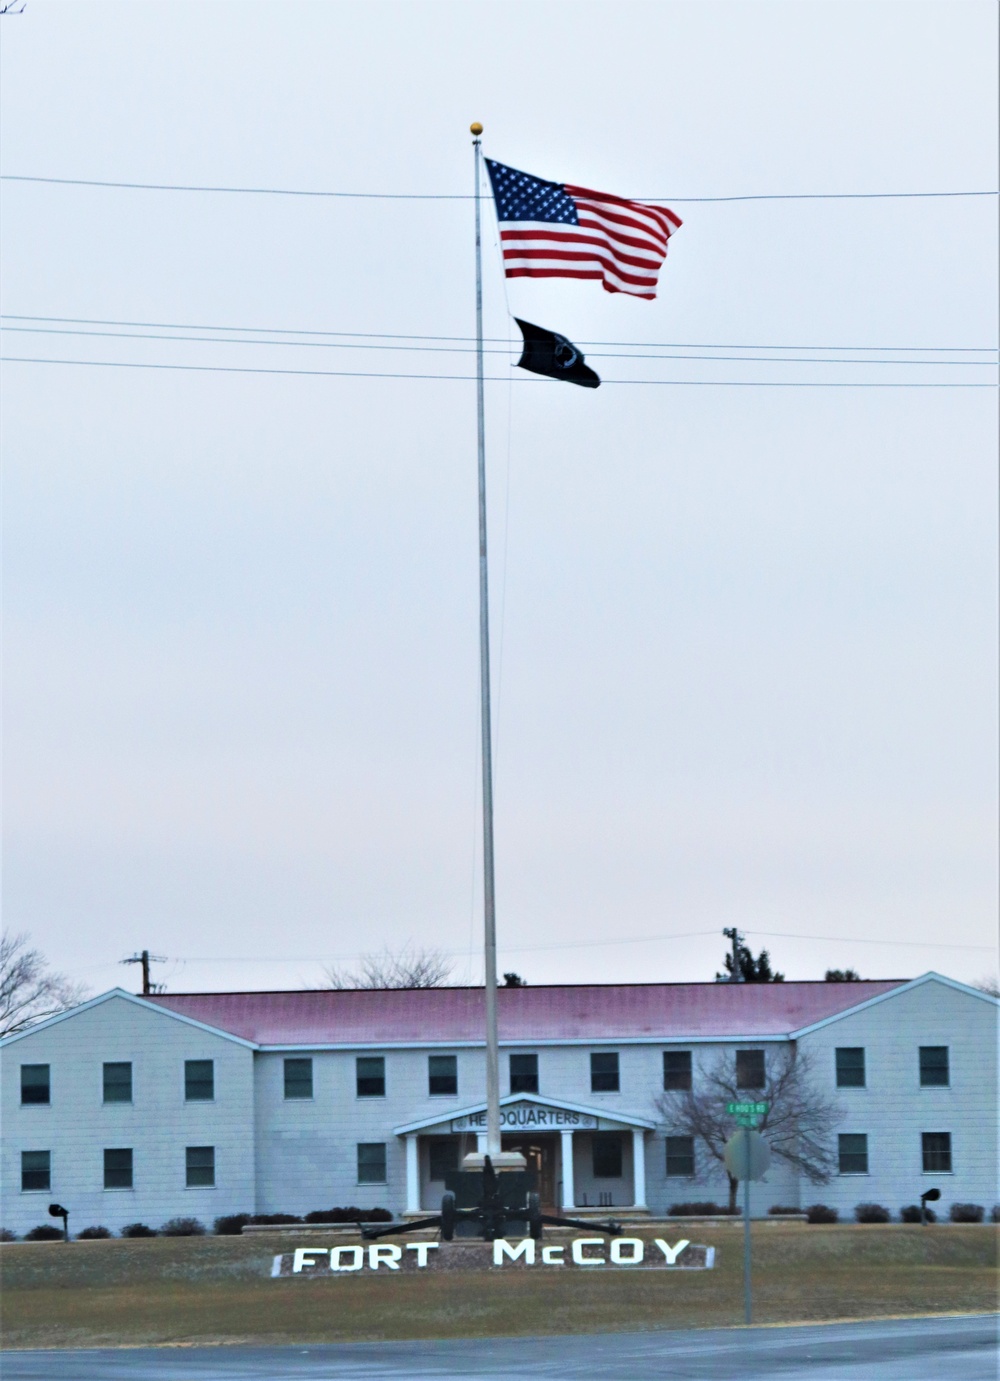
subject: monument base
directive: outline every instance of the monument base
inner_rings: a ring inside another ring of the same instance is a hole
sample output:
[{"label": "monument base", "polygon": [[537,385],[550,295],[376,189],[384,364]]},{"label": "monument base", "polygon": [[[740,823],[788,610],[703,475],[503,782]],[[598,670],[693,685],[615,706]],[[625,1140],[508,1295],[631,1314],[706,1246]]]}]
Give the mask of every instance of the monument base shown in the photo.
[{"label": "monument base", "polygon": [[[526,1158],[518,1151],[500,1151],[489,1156],[494,1171],[524,1171],[527,1166]],[[462,1165],[463,1171],[483,1172],[486,1164],[487,1154],[478,1151],[469,1153],[463,1158]]]}]

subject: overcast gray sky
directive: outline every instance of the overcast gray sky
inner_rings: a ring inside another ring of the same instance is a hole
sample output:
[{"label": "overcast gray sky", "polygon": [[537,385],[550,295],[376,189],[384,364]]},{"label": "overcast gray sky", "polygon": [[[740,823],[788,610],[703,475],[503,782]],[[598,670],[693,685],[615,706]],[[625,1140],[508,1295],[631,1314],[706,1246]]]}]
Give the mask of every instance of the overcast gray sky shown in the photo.
[{"label": "overcast gray sky", "polygon": [[[483,121],[487,154],[542,176],[670,202],[682,219],[654,303],[605,294],[596,283],[510,283],[511,309],[580,341],[607,384],[594,393],[514,375],[492,209],[486,208],[486,334],[499,340],[487,395],[497,760],[497,881],[501,964],[536,982],[712,979],[734,923],[792,979],[851,964],[867,977],[990,973],[996,936],[996,396],[992,389],[748,387],[612,380],[995,383],[989,355],[904,352],[996,347],[996,199],[699,201],[688,198],[781,194],[988,190],[996,187],[996,7],[989,3],[545,3],[29,3],[0,21],[5,175],[375,193],[467,195],[473,189],[469,120]],[[141,946],[170,958],[157,975],[180,988],[299,986],[364,950],[413,943],[455,952],[457,979],[481,979],[474,386],[459,379],[292,377],[7,362],[2,379],[5,516],[5,920],[96,991],[137,978],[116,962]],[[474,328],[471,201],[314,198],[112,189],[3,182],[3,312],[13,316],[469,338]],[[99,338],[9,331],[7,357],[469,375],[469,353]],[[595,342],[638,342],[721,356],[776,345],[778,362],[606,359]]]}]

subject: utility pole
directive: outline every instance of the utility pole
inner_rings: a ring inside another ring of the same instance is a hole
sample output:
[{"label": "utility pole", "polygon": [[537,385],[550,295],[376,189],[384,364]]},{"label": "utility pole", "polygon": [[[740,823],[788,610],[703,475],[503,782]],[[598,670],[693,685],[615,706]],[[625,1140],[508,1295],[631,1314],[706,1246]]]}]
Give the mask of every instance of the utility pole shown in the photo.
[{"label": "utility pole", "polygon": [[156,986],[150,982],[150,962],[165,962],[166,956],[151,955],[149,951],[144,949],[139,954],[135,954],[119,962],[125,965],[140,964],[142,969],[142,995],[149,995],[156,990]]},{"label": "utility pole", "polygon": [[731,982],[743,982],[739,960],[739,948],[744,938],[736,927],[723,929],[723,935],[731,940],[732,948],[732,973]]}]

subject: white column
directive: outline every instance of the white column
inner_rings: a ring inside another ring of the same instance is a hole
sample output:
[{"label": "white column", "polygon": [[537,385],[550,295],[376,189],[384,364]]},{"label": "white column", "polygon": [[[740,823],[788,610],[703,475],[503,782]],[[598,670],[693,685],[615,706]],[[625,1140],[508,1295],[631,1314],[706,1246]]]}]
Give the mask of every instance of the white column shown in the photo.
[{"label": "white column", "polygon": [[476,1132],[476,1145],[478,1154],[486,1154],[488,1149],[488,1134],[485,1132]]},{"label": "white column", "polygon": [[564,1129],[560,1131],[561,1141],[562,1197],[562,1208],[572,1210],[575,1206],[575,1197],[573,1155],[573,1131]]},{"label": "white column", "polygon": [[632,1128],[633,1146],[633,1165],[634,1207],[646,1208],[645,1146],[645,1133],[643,1128]]},{"label": "white column", "polygon": [[417,1134],[409,1134],[405,1137],[406,1151],[406,1213],[418,1213],[420,1209],[420,1185],[418,1139]]}]

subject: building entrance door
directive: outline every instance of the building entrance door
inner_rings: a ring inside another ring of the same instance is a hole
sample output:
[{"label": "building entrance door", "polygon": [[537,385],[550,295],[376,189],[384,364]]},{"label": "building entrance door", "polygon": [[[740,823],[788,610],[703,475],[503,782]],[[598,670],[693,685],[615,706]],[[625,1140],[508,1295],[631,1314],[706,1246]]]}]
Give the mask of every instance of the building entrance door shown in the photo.
[{"label": "building entrance door", "polygon": [[502,1134],[502,1149],[520,1152],[525,1157],[528,1170],[536,1174],[542,1208],[548,1212],[556,1208],[557,1156],[558,1137],[554,1134],[539,1133],[535,1135]]}]

